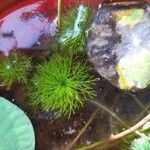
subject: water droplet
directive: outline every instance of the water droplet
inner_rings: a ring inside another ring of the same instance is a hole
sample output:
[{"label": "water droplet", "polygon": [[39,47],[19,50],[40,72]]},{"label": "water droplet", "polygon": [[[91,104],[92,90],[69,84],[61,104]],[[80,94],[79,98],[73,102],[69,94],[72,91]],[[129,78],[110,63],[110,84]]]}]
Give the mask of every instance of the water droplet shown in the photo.
[{"label": "water droplet", "polygon": [[10,65],[6,65],[6,69],[10,69]]}]

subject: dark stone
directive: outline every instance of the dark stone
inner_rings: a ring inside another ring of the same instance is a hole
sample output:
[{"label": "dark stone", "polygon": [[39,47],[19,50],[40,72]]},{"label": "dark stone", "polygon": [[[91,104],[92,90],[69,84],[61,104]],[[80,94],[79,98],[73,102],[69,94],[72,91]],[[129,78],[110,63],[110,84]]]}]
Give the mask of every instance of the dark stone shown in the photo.
[{"label": "dark stone", "polygon": [[[147,88],[150,82],[150,77],[149,79],[150,74],[149,63],[150,63],[149,59],[150,49],[149,50],[150,44],[149,45],[150,39],[150,4],[145,3],[141,2],[125,2],[123,3],[115,3],[102,5],[97,12],[95,16],[90,29],[87,47],[90,60],[94,65],[99,74],[105,78],[111,83],[115,86],[125,90],[134,90]],[[139,78],[138,73],[145,72]],[[139,64],[135,61],[137,59],[139,59]],[[142,65],[147,67],[143,69]],[[141,55],[140,60],[138,57]],[[141,64],[145,62],[147,64]]]}]

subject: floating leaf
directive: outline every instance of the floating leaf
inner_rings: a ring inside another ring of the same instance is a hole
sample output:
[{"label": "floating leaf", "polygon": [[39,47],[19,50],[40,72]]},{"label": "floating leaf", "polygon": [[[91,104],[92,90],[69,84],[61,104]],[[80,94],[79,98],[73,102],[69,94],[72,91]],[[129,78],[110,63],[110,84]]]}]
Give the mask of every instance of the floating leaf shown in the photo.
[{"label": "floating leaf", "polygon": [[1,97],[0,98],[0,150],[34,150],[35,148],[35,138],[33,129],[32,125],[30,121],[23,111],[13,104],[5,99]]}]

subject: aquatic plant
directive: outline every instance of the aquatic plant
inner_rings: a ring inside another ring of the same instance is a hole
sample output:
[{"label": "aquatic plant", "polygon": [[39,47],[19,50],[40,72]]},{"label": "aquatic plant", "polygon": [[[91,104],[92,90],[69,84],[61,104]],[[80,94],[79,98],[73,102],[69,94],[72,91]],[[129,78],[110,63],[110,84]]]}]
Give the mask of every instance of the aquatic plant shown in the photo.
[{"label": "aquatic plant", "polygon": [[70,56],[63,56],[59,54],[60,55],[55,55],[48,61],[43,62],[43,63],[38,65],[37,67],[37,71],[33,78],[32,80],[31,78],[31,85],[28,90],[29,102],[33,107],[38,107],[44,110],[55,110],[58,116],[63,115],[65,115],[69,117],[77,109],[81,106],[83,106],[85,100],[89,97],[95,96],[94,95],[94,91],[93,91],[91,86],[93,85],[95,80],[88,73],[88,68],[86,64],[81,64],[81,62],[76,61]]},{"label": "aquatic plant", "polygon": [[1,56],[0,59],[0,85],[1,87],[5,87],[10,88],[11,84],[15,82],[22,83],[26,83],[27,81],[27,74],[31,67],[31,62],[30,58],[29,58],[25,55],[21,53],[15,52],[14,53],[9,55],[8,57],[6,56]]},{"label": "aquatic plant", "polygon": [[[149,150],[150,148],[150,140],[149,142],[150,134],[150,126],[148,125],[147,129],[144,129],[144,126],[142,130],[143,130],[142,135],[141,137],[138,137],[133,134],[129,135],[128,136],[123,138],[120,142],[121,142],[120,145],[121,149],[124,150]],[[149,124],[149,122],[146,123]]]},{"label": "aquatic plant", "polygon": [[3,150],[34,150],[35,148],[35,140],[34,131],[31,123],[25,113],[16,106],[7,100],[2,97],[0,97],[0,118],[1,122],[0,127],[0,149]]},{"label": "aquatic plant", "polygon": [[88,33],[88,30],[87,32],[89,25],[91,12],[89,8],[87,6],[81,5],[76,9],[72,9],[68,10],[66,14],[67,14],[66,17],[63,18],[62,23],[62,27],[63,25],[60,35],[60,41],[61,47],[70,51],[74,53],[82,52],[85,51],[86,42]]}]

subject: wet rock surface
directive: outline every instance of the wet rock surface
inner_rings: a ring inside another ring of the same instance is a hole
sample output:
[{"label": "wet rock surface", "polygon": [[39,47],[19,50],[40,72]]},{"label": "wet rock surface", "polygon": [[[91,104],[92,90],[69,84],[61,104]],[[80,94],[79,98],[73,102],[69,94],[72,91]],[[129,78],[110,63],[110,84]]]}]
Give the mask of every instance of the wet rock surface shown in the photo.
[{"label": "wet rock surface", "polygon": [[148,87],[150,82],[150,40],[149,33],[150,35],[150,4],[133,2],[131,3],[124,3],[114,4],[116,3],[110,4],[102,5],[95,16],[95,17],[90,29],[89,38],[87,47],[90,60],[94,65],[99,74],[105,78],[112,84],[121,89],[128,90],[132,90],[143,89]]}]

